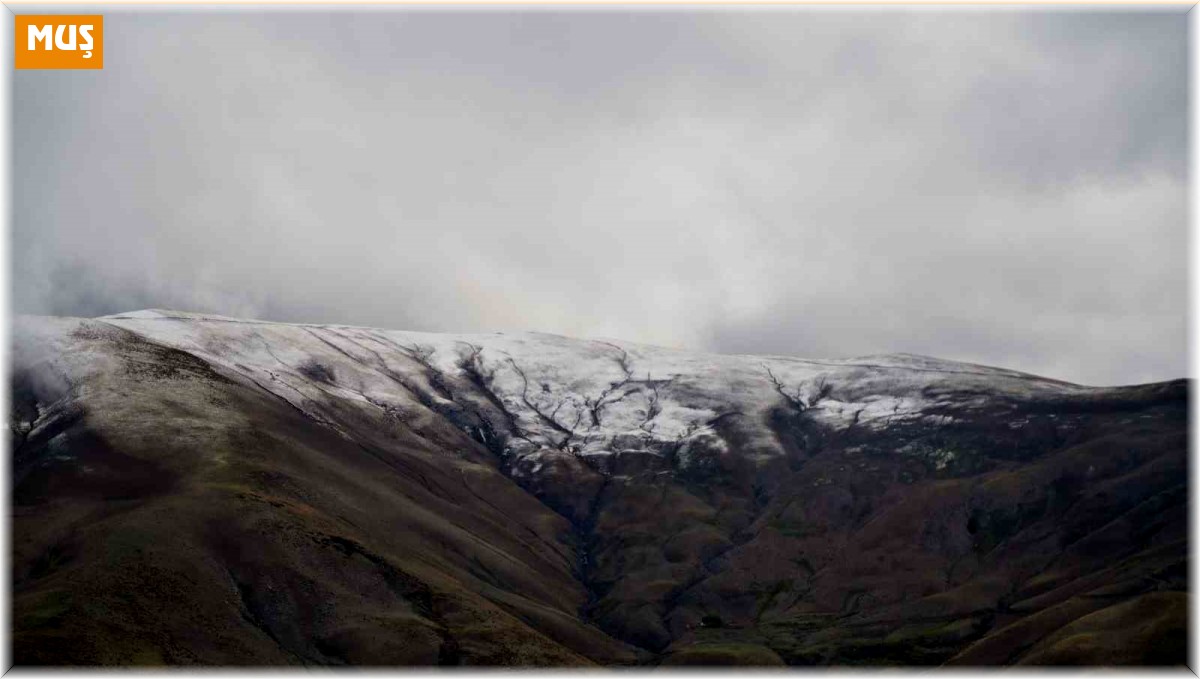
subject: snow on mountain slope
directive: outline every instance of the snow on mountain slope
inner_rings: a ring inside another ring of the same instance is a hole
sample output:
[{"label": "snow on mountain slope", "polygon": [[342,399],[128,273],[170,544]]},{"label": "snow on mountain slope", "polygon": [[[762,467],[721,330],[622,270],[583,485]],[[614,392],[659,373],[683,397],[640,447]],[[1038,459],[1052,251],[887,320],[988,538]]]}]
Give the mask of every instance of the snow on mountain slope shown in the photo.
[{"label": "snow on mountain slope", "polygon": [[[431,410],[453,410],[459,400],[502,410],[508,423],[488,422],[482,436],[503,436],[504,453],[536,472],[538,457],[549,451],[567,452],[591,460],[621,451],[660,456],[669,447],[686,457],[690,445],[725,446],[714,432],[714,422],[733,413],[760,422],[781,403],[835,430],[850,427],[878,428],[902,422],[950,423],[949,408],[995,407],[998,398],[1021,399],[1085,392],[1086,388],[1005,370],[905,354],[833,360],[702,354],[619,341],[580,340],[539,333],[443,334],[381,330],[349,326],[284,324],[148,309],[99,319],[219,365],[320,420],[330,398],[384,411],[396,417],[421,418]],[[17,323],[17,333],[38,333],[45,338],[24,346],[67,341],[61,337],[70,320],[23,318]],[[750,455],[766,458],[784,454],[777,439],[765,429],[741,448]],[[98,369],[91,359],[60,350],[59,359]]]},{"label": "snow on mountain slope", "polygon": [[[698,354],[614,340],[582,340],[537,333],[440,334],[266,322],[149,310],[95,319],[20,317],[14,321],[12,426],[17,507],[19,620],[26,658],[54,658],[68,634],[76,658],[123,657],[148,630],[175,625],[156,650],[171,658],[243,663],[271,649],[306,662],[437,662],[533,663],[701,661],[717,649],[768,649],[791,664],[1012,662],[1051,630],[1032,626],[1069,597],[1095,590],[1099,595],[1074,603],[1059,625],[1109,605],[1170,605],[1174,612],[1149,643],[1134,635],[1104,642],[1129,663],[1176,656],[1186,572],[1186,382],[1105,389],[1087,388],[1005,370],[903,354],[832,360]],[[127,612],[125,632],[105,638],[109,615],[82,608],[48,628],[60,590]],[[202,587],[206,627],[166,604],[180,587]],[[379,618],[378,602],[397,596],[417,616]],[[1135,631],[1148,616],[1139,607],[1120,627]],[[395,629],[409,630],[421,644],[393,644]],[[1035,657],[1071,658],[1071,647],[1055,648]],[[339,601],[315,619],[297,614]],[[161,588],[164,573],[186,584]]]}]

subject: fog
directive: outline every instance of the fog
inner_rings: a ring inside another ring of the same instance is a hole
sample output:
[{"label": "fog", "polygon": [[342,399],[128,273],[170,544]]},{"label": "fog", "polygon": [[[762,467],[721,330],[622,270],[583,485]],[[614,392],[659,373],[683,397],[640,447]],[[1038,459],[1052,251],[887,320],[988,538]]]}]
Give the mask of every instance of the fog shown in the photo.
[{"label": "fog", "polygon": [[13,305],[18,313],[94,316],[153,306],[275,320],[440,331],[536,331],[631,340],[708,351],[832,357],[903,351],[1002,366],[1086,384],[1123,384],[1184,377],[1187,370],[1187,28],[1185,11],[765,9],[753,10],[410,10],[185,13],[99,7],[106,19],[103,71],[14,71]]}]

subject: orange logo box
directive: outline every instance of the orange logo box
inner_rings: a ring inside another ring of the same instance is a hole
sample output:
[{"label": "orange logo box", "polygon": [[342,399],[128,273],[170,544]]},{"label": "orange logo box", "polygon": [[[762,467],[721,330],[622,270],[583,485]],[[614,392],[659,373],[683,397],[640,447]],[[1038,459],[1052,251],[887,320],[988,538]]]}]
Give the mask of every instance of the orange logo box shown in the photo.
[{"label": "orange logo box", "polygon": [[15,69],[103,69],[103,15],[15,15]]}]

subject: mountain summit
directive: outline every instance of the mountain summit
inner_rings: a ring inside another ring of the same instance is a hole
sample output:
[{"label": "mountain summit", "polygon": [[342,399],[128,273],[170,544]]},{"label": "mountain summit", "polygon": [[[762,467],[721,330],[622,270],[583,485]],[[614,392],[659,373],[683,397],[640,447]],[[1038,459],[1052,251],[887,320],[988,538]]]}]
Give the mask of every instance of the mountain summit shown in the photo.
[{"label": "mountain summit", "polygon": [[95,319],[19,317],[14,321],[11,426],[14,660],[19,664],[633,665],[638,664],[1183,664],[1187,658],[1187,382],[1094,389],[1007,370],[904,354],[833,360],[699,354],[617,341],[580,340],[538,333],[440,334],[264,322],[151,309]]}]

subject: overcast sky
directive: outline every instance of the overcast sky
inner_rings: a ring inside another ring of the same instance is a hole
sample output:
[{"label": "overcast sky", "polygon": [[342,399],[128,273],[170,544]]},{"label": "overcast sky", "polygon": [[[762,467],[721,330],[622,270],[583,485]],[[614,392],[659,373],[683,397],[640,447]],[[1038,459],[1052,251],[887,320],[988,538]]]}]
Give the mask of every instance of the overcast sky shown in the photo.
[{"label": "overcast sky", "polygon": [[277,320],[439,331],[536,330],[578,336],[603,336],[710,351],[828,357],[904,351],[1003,366],[1087,384],[1119,384],[1183,377],[1187,367],[1186,10],[1137,14],[1122,12],[826,10],[791,8],[751,11],[404,11],[271,14],[105,11],[104,71],[15,71],[13,302],[16,312],[92,316],[155,306]]}]

